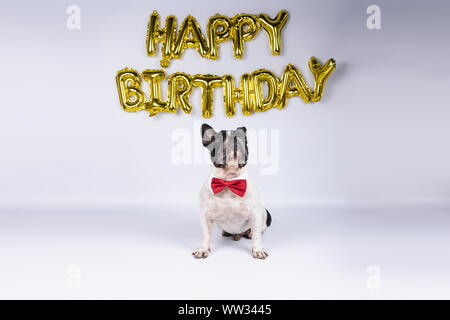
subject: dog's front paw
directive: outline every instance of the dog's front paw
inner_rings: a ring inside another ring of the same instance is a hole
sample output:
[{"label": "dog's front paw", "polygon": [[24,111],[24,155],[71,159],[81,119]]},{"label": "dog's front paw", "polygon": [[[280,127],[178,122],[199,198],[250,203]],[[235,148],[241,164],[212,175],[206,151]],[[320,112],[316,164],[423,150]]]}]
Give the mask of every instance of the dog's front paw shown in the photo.
[{"label": "dog's front paw", "polygon": [[196,256],[194,257],[196,258],[207,258],[209,253],[210,249],[206,249],[202,247],[201,247],[192,252],[192,255]]},{"label": "dog's front paw", "polygon": [[253,257],[257,259],[264,259],[269,256],[269,254],[261,248],[253,248],[252,251]]}]

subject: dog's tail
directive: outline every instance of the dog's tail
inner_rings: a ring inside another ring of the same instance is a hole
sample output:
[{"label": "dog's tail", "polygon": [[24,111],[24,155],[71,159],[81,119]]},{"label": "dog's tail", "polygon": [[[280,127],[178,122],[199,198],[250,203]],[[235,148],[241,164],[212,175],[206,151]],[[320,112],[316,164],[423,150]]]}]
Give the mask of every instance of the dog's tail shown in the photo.
[{"label": "dog's tail", "polygon": [[272,222],[272,218],[268,210],[266,208],[267,215],[266,222],[266,226],[268,227],[270,226]]}]

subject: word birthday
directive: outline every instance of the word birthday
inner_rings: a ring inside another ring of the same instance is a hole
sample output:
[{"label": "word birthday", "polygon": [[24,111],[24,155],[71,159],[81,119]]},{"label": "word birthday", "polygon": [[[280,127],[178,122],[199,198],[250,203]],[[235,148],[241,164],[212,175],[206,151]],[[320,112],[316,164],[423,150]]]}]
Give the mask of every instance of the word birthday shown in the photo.
[{"label": "word birthday", "polygon": [[[225,112],[228,117],[234,116],[236,112],[236,102],[240,102],[243,115],[250,115],[253,111],[258,112],[266,111],[272,108],[284,109],[288,99],[292,97],[299,96],[306,103],[319,101],[322,96],[326,80],[336,67],[335,59],[329,59],[324,65],[320,64],[316,58],[312,57],[309,62],[309,67],[315,79],[314,91],[310,89],[298,69],[292,64],[287,65],[280,79],[271,71],[264,69],[257,70],[251,74],[242,74],[238,88],[231,75],[220,76],[208,74],[189,75],[179,72],[171,74],[168,78],[168,98],[166,102],[161,99],[160,82],[166,78],[164,70],[144,70],[141,76],[136,70],[127,68],[121,70],[117,73],[116,80],[121,105],[126,112],[135,112],[146,109],[152,117],[161,111],[175,113],[179,106],[184,112],[189,114],[192,110],[192,106],[188,99],[194,87],[202,88],[202,116],[209,119],[213,114],[213,89],[219,87],[223,87]],[[147,82],[150,89],[148,99],[142,90],[141,85],[143,80]],[[267,85],[267,93],[263,95],[263,84]]]},{"label": "word birthday", "polygon": [[244,51],[244,42],[253,39],[261,27],[266,31],[269,37],[271,50],[273,55],[279,55],[281,50],[281,32],[287,21],[288,17],[288,12],[282,9],[273,20],[265,14],[254,15],[252,14],[240,14],[236,15],[232,18],[218,14],[208,19],[206,38],[203,34],[195,18],[189,15],[183,21],[177,35],[177,20],[173,15],[167,16],[163,30],[159,26],[159,14],[155,11],[151,14],[148,25],[146,44],[147,54],[153,57],[157,51],[157,43],[162,41],[162,54],[161,67],[166,68],[168,67],[172,58],[179,59],[186,48],[195,48],[202,57],[206,57],[212,59],[217,59],[219,55],[218,50],[218,45],[222,42],[232,39],[234,55],[237,58],[242,58]]}]

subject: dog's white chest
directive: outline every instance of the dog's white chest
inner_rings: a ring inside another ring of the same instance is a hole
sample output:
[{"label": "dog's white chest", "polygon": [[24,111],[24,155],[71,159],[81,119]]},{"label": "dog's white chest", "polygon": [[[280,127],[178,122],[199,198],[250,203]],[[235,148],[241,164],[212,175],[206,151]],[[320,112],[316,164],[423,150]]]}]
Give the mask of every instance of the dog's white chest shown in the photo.
[{"label": "dog's white chest", "polygon": [[217,195],[210,194],[208,201],[208,206],[211,210],[209,212],[211,219],[222,229],[233,234],[242,233],[250,228],[250,212],[244,198],[240,197],[228,190],[224,190]]},{"label": "dog's white chest", "polygon": [[245,194],[241,197],[233,192],[227,187],[217,193],[212,192],[210,180],[207,180],[203,186],[200,195],[200,203],[201,211],[222,230],[232,234],[238,234],[243,233],[250,229],[252,222],[257,214],[262,222],[265,210],[261,203],[257,189],[244,171],[241,177],[245,177],[247,186]]}]

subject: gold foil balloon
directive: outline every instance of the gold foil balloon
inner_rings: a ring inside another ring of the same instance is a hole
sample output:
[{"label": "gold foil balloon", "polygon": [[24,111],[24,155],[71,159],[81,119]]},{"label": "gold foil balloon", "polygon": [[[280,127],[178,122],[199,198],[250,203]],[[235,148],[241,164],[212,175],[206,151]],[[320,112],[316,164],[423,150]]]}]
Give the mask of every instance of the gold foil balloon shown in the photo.
[{"label": "gold foil balloon", "polygon": [[[186,48],[196,48],[199,53],[202,57],[206,57],[208,53],[208,45],[205,39],[195,18],[189,15],[183,22],[180,28],[177,39],[174,46],[173,55],[176,58],[180,58],[182,54]],[[192,38],[188,37],[192,33]]]},{"label": "gold foil balloon", "polygon": [[218,59],[218,44],[231,38],[231,27],[230,18],[223,16],[217,14],[216,16],[210,18],[208,22],[207,31],[207,38],[209,46],[209,59]]},{"label": "gold foil balloon", "polygon": [[164,71],[160,70],[144,70],[142,76],[145,81],[149,82],[150,93],[149,100],[145,102],[145,110],[150,111],[150,117],[162,111],[165,111],[167,106],[167,102],[161,101],[160,90],[160,82],[165,79],[166,75]]},{"label": "gold foil balloon", "polygon": [[251,80],[251,76],[248,74],[243,74],[240,81],[240,88],[238,92],[240,101],[241,101],[242,109],[243,114],[247,116],[251,114],[252,112],[253,107],[254,103],[253,95],[253,91],[251,87],[253,83]]},{"label": "gold foil balloon", "polygon": [[259,30],[260,26],[268,33],[271,50],[273,55],[280,55],[281,45],[281,32],[288,18],[288,14],[286,10],[281,10],[273,20],[265,14],[256,15],[250,14],[237,14],[231,18],[218,14],[209,18],[206,31],[206,39],[203,34],[195,18],[189,15],[183,21],[177,34],[177,21],[175,17],[171,15],[166,18],[165,24],[164,28],[160,28],[160,19],[159,14],[155,11],[150,15],[147,32],[146,47],[148,56],[154,56],[157,51],[157,43],[162,42],[162,58],[160,64],[163,68],[167,68],[172,58],[179,59],[186,48],[196,48],[201,57],[206,57],[212,59],[218,59],[218,47],[221,42],[232,39],[234,55],[237,58],[242,58],[244,51],[244,43],[253,39]]},{"label": "gold foil balloon", "polygon": [[119,96],[119,100],[122,107],[125,111],[130,112],[136,112],[141,110],[145,108],[144,102],[145,100],[145,96],[141,89],[141,77],[136,70],[126,68],[121,70],[117,73],[116,80]]},{"label": "gold foil balloon", "polygon": [[176,18],[172,15],[167,17],[165,26],[164,30],[159,28],[159,17],[158,12],[154,11],[150,17],[148,27],[146,42],[147,50],[147,54],[150,56],[155,56],[157,47],[157,42],[163,42],[162,51],[162,58],[160,63],[161,67],[165,68],[169,66],[172,55],[175,40],[176,32]]},{"label": "gold foil balloon", "polygon": [[267,16],[267,14],[260,14],[258,22],[268,34],[269,36],[271,50],[273,55],[279,55],[281,50],[281,32],[286,23],[288,19],[288,12],[285,10],[281,10],[277,15],[275,19],[272,19]]},{"label": "gold foil balloon", "polygon": [[233,30],[232,34],[233,42],[234,56],[237,58],[242,58],[244,49],[244,41],[249,41],[254,38],[259,29],[256,16],[247,14],[241,14],[234,16],[232,20]]},{"label": "gold foil balloon", "polygon": [[311,101],[311,92],[309,88],[298,69],[294,65],[290,64],[286,66],[286,67],[281,78],[279,91],[278,102],[278,108],[284,108],[286,104],[288,99],[295,96],[300,96],[306,104]]},{"label": "gold foil balloon", "polygon": [[236,98],[234,86],[234,81],[232,76],[230,75],[225,75],[222,80],[223,90],[224,102],[225,112],[228,117],[230,117],[234,116],[236,111],[235,104],[237,99]]},{"label": "gold foil balloon", "polygon": [[189,101],[189,96],[192,91],[192,78],[188,75],[184,73],[174,73],[169,77],[168,84],[169,91],[168,95],[169,103],[169,112],[176,112],[178,104],[185,113],[190,113],[192,109],[192,106]]},{"label": "gold foil balloon", "polygon": [[[225,113],[229,118],[236,114],[236,103],[240,102],[243,114],[247,116],[255,112],[263,112],[275,107],[282,110],[286,105],[289,98],[298,96],[306,103],[319,101],[321,99],[326,81],[337,65],[334,59],[329,59],[324,65],[320,64],[316,58],[312,57],[308,63],[315,80],[314,90],[310,89],[299,70],[292,64],[287,65],[280,79],[272,72],[266,69],[259,69],[251,74],[243,73],[237,88],[231,75],[220,76],[208,74],[199,74],[192,76],[181,72],[171,74],[168,79],[168,101],[161,100],[160,84],[166,77],[164,70],[145,70],[141,75],[135,70],[126,68],[119,71],[116,77],[120,103],[125,111],[132,112],[143,110],[149,111],[151,117],[162,111],[176,113],[179,105],[185,113],[191,113],[192,109],[189,97],[194,87],[202,87],[202,116],[209,119],[213,114],[213,94],[214,88],[223,87]],[[142,79],[149,84],[149,98],[147,99],[141,88]],[[268,89],[265,94],[262,85],[266,84]]]},{"label": "gold foil balloon", "polygon": [[315,81],[314,93],[311,100],[315,102],[320,100],[322,96],[325,83],[330,74],[333,72],[336,66],[336,63],[334,59],[329,59],[323,66],[319,63],[315,57],[311,57],[309,64],[310,69],[314,76]]},{"label": "gold foil balloon", "polygon": [[236,103],[240,102],[242,109],[243,114],[247,116],[251,114],[254,106],[253,89],[251,89],[252,83],[252,77],[248,74],[242,74],[240,82],[240,86],[236,89],[232,75],[225,75],[223,79],[224,103],[226,115],[230,117],[234,115],[236,110]]},{"label": "gold foil balloon", "polygon": [[[255,110],[257,112],[265,111],[275,106],[277,101],[278,81],[277,77],[270,71],[265,69],[261,69],[256,71],[252,75],[252,80],[254,88]],[[263,94],[262,83],[266,82],[268,86],[268,94],[266,99],[263,99]]]},{"label": "gold foil balloon", "polygon": [[209,118],[212,116],[213,100],[213,92],[214,88],[222,85],[222,78],[218,76],[214,75],[206,74],[208,75],[197,75],[193,76],[193,80],[192,81],[193,85],[203,88],[202,97],[202,116],[205,118]]}]

